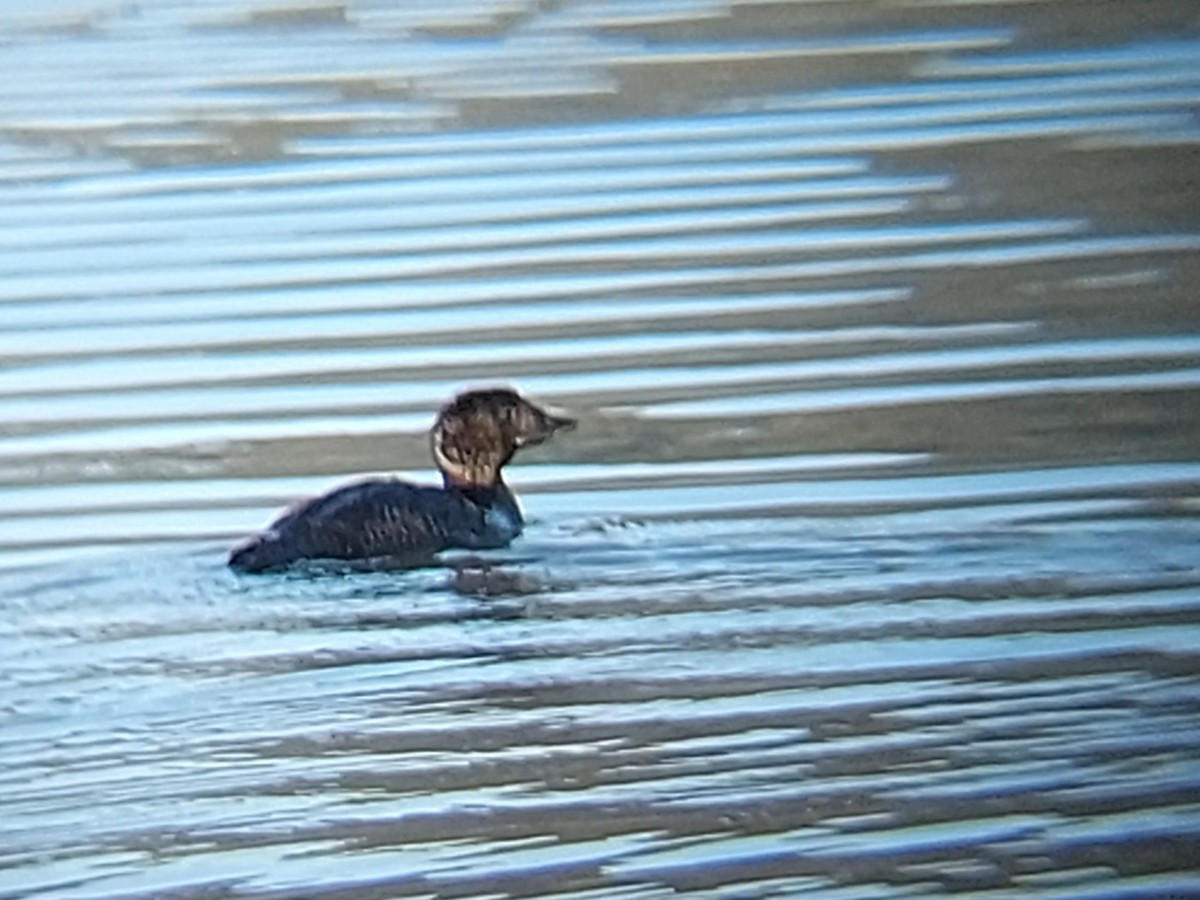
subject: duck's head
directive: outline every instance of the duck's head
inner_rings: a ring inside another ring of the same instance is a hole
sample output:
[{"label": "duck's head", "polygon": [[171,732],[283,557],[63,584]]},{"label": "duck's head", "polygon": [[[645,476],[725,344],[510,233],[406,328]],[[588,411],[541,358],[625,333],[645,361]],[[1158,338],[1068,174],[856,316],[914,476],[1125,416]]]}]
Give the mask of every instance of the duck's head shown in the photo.
[{"label": "duck's head", "polygon": [[431,432],[431,446],[434,459],[448,486],[469,487],[488,487],[500,482],[502,468],[519,448],[541,443],[557,431],[574,428],[575,420],[553,415],[509,389],[490,389],[464,392],[453,399],[440,410]]}]

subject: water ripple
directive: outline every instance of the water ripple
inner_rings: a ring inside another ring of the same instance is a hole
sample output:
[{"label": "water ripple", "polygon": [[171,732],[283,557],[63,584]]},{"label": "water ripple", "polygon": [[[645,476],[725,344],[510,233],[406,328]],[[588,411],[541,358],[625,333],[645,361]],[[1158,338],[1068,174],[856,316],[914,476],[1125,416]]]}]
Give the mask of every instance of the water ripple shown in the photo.
[{"label": "water ripple", "polygon": [[[1193,896],[1200,829],[1198,396],[1196,122],[1200,83],[1194,13],[1185,2],[1081,4],[933,0],[890,6],[774,0],[661,0],[254,4],[44,5],[4,10],[6,91],[0,101],[0,375],[0,898],[196,898],[799,896]],[[523,455],[507,472],[529,518],[525,536],[506,550],[449,553],[426,569],[237,576],[223,565],[228,545],[294,500],[369,471],[434,481],[424,432],[438,403],[468,384],[510,383],[579,417],[576,433]]]}]

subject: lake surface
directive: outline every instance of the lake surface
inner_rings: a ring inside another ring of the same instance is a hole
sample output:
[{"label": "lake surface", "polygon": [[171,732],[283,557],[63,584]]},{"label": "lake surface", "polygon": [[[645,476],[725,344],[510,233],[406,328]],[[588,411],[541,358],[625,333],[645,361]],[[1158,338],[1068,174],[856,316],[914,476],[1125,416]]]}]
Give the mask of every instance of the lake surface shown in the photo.
[{"label": "lake surface", "polygon": [[[985,896],[1123,898],[1200,896],[1200,15],[1191,0],[819,2],[796,0],[444,0],[440,4],[25,0],[0,14],[0,898],[728,898]],[[424,434],[438,405],[463,386],[507,383],[582,420],[579,430],[522,456],[509,473],[531,523],[513,547],[407,572],[237,577],[223,565],[228,547],[287,503],[368,471],[433,480]]]}]

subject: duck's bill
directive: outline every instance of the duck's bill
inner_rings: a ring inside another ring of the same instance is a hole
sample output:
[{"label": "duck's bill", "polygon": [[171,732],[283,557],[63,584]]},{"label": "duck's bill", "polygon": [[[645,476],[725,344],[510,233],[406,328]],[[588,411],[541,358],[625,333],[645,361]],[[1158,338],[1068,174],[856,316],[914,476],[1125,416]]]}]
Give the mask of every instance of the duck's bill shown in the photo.
[{"label": "duck's bill", "polygon": [[534,446],[542,443],[559,431],[566,431],[574,429],[577,423],[575,419],[544,413],[538,423],[539,431],[535,434],[529,434],[518,440],[519,446]]},{"label": "duck's bill", "polygon": [[577,420],[568,417],[548,415],[547,419],[549,427],[547,433],[553,433],[559,431],[569,431],[574,429],[577,425]]}]

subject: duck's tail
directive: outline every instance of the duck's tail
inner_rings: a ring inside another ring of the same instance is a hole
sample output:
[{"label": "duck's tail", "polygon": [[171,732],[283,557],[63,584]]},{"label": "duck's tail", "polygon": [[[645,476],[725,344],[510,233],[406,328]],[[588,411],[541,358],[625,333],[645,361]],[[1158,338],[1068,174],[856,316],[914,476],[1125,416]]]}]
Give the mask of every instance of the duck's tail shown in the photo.
[{"label": "duck's tail", "polygon": [[277,533],[269,530],[249,538],[231,551],[227,564],[234,570],[250,573],[258,573],[285,566],[294,560]]}]

